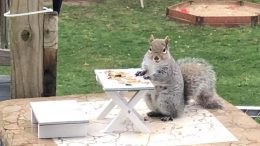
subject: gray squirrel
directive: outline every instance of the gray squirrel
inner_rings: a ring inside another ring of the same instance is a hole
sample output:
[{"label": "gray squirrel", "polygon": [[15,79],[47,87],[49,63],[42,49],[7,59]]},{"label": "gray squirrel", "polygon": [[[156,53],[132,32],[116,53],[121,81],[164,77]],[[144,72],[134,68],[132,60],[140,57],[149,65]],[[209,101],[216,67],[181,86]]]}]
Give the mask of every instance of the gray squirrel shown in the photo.
[{"label": "gray squirrel", "polygon": [[216,92],[215,84],[216,80],[216,76],[212,66],[203,59],[195,58],[184,58],[182,59],[177,60],[177,61],[181,69],[182,74],[184,79],[184,99],[186,104],[189,99],[193,99],[200,105],[204,108],[211,109],[223,109],[222,104],[219,99],[220,98],[218,94]]},{"label": "gray squirrel", "polygon": [[148,92],[145,97],[145,101],[148,107],[152,111],[146,114],[150,117],[161,117],[161,121],[167,121],[172,120],[183,113],[184,109],[185,103],[187,104],[188,100],[192,98],[200,105],[205,108],[222,108],[221,104],[216,93],[215,86],[215,73],[212,68],[206,61],[202,59],[188,58],[181,59],[176,62],[170,53],[169,48],[169,37],[167,36],[163,39],[155,39],[152,34],[149,41],[150,47],[143,58],[142,67],[142,71],[138,71],[135,76],[142,76],[146,79],[150,79],[155,86],[155,90]]},{"label": "gray squirrel", "polygon": [[151,117],[161,117],[161,120],[164,121],[172,120],[183,113],[184,109],[184,83],[182,75],[179,66],[171,55],[169,49],[168,45],[169,39],[166,35],[165,39],[156,39],[151,35],[150,42],[150,47],[146,53],[143,60],[142,65],[142,70],[136,73],[137,76],[144,76],[145,79],[150,79],[155,86],[155,90],[148,92],[145,97],[145,101],[148,107],[152,111],[146,114]]}]

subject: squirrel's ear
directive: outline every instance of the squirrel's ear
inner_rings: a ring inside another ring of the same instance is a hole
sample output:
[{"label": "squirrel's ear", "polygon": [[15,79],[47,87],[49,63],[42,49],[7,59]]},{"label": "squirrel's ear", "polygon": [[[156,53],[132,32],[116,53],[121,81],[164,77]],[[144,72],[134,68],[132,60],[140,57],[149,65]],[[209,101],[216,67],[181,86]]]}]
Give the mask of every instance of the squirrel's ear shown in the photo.
[{"label": "squirrel's ear", "polygon": [[149,41],[150,42],[152,42],[154,40],[154,36],[152,35],[151,34]]},{"label": "squirrel's ear", "polygon": [[166,36],[164,40],[165,40],[165,43],[167,46],[170,40],[168,36]]}]

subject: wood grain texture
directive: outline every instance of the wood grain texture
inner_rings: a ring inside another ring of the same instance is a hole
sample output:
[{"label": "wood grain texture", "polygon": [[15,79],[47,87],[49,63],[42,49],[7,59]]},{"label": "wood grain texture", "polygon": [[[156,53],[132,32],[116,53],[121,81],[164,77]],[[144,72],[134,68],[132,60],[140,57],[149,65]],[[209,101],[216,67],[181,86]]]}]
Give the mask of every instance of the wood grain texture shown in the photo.
[{"label": "wood grain texture", "polygon": [[[43,90],[43,14],[37,14],[33,15],[9,18],[10,22],[10,38],[11,60],[12,71],[11,76],[12,80],[11,85],[12,89],[11,94],[12,98],[26,98],[37,97],[42,96]],[[11,0],[10,10],[11,14],[23,13],[28,12],[42,10],[43,4],[43,0]]]},{"label": "wood grain texture", "polygon": [[7,0],[1,0],[0,5],[0,29],[1,33],[0,31],[1,37],[1,48],[7,48],[8,46],[7,31],[7,23],[6,19],[3,14],[7,11]]},{"label": "wood grain texture", "polygon": [[43,57],[44,63],[44,77],[43,81],[44,87],[43,96],[55,96],[56,94],[56,85],[57,65],[57,59],[58,39],[58,16],[57,12],[54,12],[50,13],[46,13],[44,16],[44,59]]},{"label": "wood grain texture", "polygon": [[10,50],[8,49],[0,49],[0,65],[7,66],[11,65],[10,64]]}]

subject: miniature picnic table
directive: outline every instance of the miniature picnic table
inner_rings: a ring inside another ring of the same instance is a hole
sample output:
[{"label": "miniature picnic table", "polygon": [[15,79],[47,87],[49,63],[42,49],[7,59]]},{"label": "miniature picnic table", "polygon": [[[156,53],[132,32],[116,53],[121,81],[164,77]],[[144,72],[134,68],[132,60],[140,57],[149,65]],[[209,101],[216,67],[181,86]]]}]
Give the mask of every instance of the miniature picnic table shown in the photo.
[{"label": "miniature picnic table", "polygon": [[[117,105],[122,109],[117,116],[111,121],[105,129],[104,132],[113,132],[120,122],[127,118],[137,127],[140,132],[146,133],[150,132],[143,122],[143,118],[137,112],[134,107],[145,95],[147,91],[155,89],[153,85],[149,80],[144,80],[143,77],[136,77],[135,74],[136,72],[142,70],[137,68],[133,69],[99,69],[95,70],[96,77],[97,81],[101,84],[105,92],[111,99],[107,105],[104,108],[100,114],[96,119],[104,119],[109,112]],[[136,91],[128,102],[124,96],[124,91]]]}]

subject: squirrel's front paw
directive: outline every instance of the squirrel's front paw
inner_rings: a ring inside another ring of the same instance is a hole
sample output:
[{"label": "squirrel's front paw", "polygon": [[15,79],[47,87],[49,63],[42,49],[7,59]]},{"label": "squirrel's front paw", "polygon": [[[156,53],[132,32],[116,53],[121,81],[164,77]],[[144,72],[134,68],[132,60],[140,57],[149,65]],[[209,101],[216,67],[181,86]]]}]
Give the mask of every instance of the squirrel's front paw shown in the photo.
[{"label": "squirrel's front paw", "polygon": [[135,76],[144,76],[145,75],[147,71],[145,70],[141,71],[137,71],[135,74]]},{"label": "squirrel's front paw", "polygon": [[152,78],[149,76],[143,76],[143,78],[147,80]]}]

